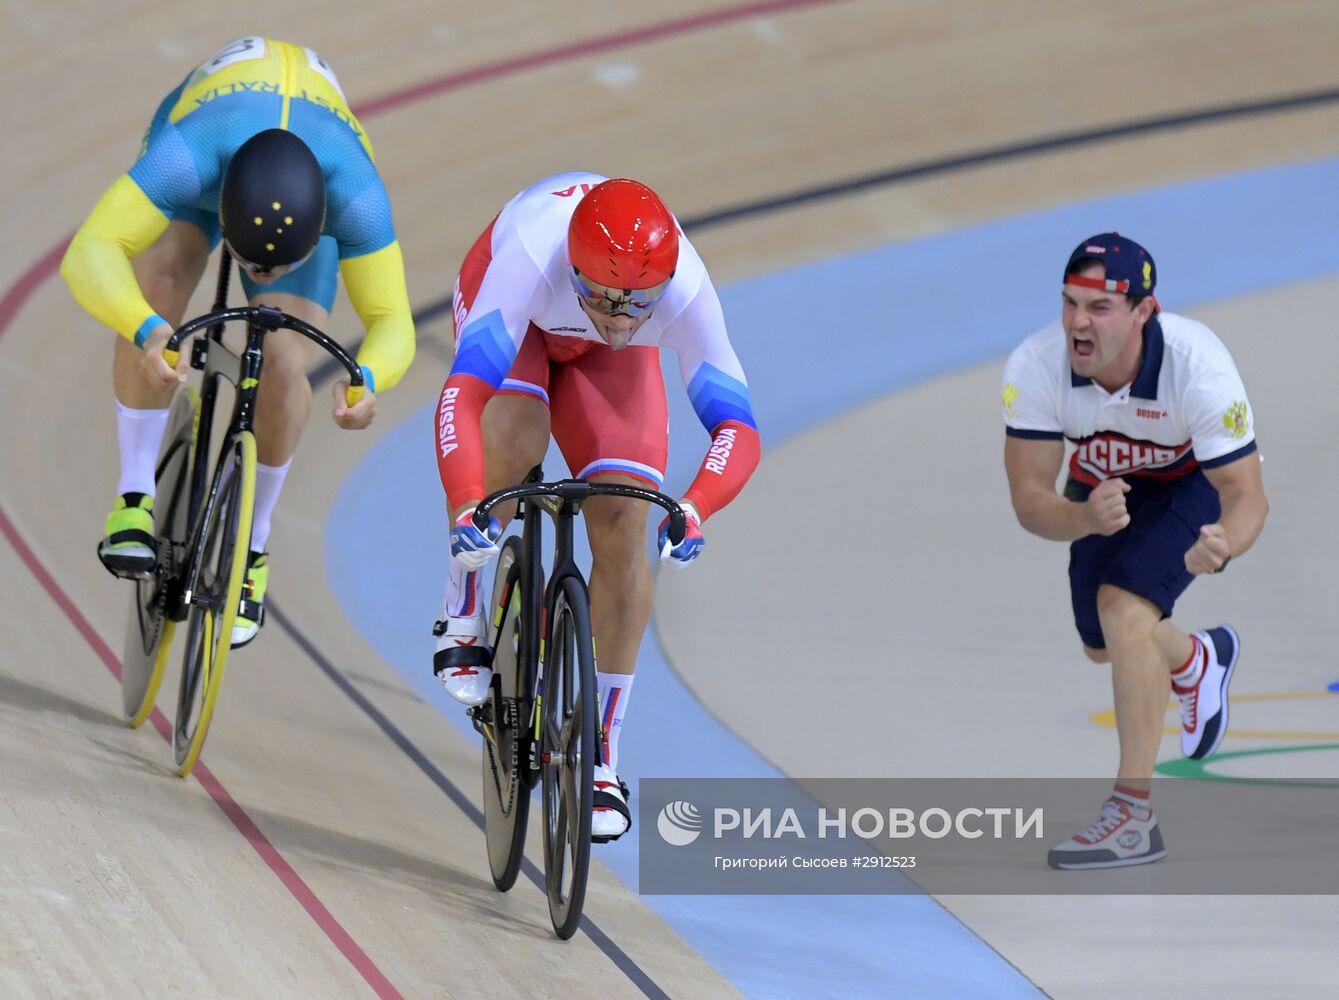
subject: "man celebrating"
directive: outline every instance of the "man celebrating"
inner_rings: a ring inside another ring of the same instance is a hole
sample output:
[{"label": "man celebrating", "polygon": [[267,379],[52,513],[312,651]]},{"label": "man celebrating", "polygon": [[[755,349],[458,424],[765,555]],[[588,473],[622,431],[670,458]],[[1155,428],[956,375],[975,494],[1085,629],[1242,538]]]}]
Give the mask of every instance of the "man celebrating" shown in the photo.
[{"label": "man celebrating", "polygon": [[[1005,462],[1014,510],[1022,527],[1046,539],[1071,542],[1070,585],[1076,626],[1088,658],[1112,665],[1120,760],[1116,784],[1097,821],[1049,852],[1049,863],[1056,868],[1112,867],[1153,862],[1167,853],[1148,797],[1170,687],[1181,703],[1183,753],[1198,760],[1217,750],[1228,723],[1228,687],[1241,650],[1236,632],[1227,625],[1187,635],[1170,621],[1175,601],[1196,575],[1219,572],[1253,545],[1268,513],[1249,402],[1233,360],[1219,338],[1199,322],[1159,311],[1154,260],[1141,245],[1112,231],[1085,240],[1071,254],[1064,273],[1061,319],[1025,340],[1011,355],[1004,374]],[[1068,438],[1075,446],[1063,495],[1055,492]]]}]

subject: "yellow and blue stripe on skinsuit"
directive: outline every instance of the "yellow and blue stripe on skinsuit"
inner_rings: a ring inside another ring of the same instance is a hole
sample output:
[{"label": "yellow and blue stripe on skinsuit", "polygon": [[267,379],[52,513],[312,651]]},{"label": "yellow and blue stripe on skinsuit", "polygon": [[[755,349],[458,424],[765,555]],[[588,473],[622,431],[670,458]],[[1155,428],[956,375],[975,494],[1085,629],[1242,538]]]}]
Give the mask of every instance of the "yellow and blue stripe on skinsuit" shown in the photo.
[{"label": "yellow and blue stripe on skinsuit", "polygon": [[[196,69],[160,104],[147,132],[139,160],[108,189],[74,238],[62,264],[62,272],[77,300],[94,316],[138,344],[162,321],[143,297],[128,261],[156,241],[173,218],[196,224],[215,246],[219,238],[218,207],[221,178],[234,151],[249,137],[267,128],[284,127],[304,140],[322,165],[328,186],[324,234],[314,255],[301,266],[263,289],[305,297],[329,310],[334,300],[337,267],[367,334],[358,358],[375,392],[398,383],[414,354],[414,333],[401,253],[394,231],[389,200],[374,162],[370,140],[349,108],[330,68],[309,48],[255,36],[238,40]],[[243,276],[248,298],[262,290]]]}]

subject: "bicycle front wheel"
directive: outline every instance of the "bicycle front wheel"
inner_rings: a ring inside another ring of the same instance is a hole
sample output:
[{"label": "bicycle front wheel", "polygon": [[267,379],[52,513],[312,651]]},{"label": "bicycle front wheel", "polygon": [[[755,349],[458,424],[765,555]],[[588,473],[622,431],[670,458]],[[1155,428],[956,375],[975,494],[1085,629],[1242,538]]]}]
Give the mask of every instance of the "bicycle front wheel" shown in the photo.
[{"label": "bicycle front wheel", "polygon": [[482,767],[486,844],[490,870],[495,886],[504,893],[514,885],[522,861],[531,795],[524,778],[531,743],[528,730],[530,714],[525,650],[521,548],[520,538],[512,537],[505,542],[498,558],[490,610],[493,683],[480,726],[483,732]]},{"label": "bicycle front wheel", "polygon": [[175,610],[189,524],[189,481],[200,408],[199,393],[192,387],[185,387],[173,399],[161,454],[156,468],[154,513],[157,559],[152,577],[134,582],[123,650],[122,690],[124,715],[132,729],[141,725],[153,709],[171,648],[175,622],[172,617]]},{"label": "bicycle front wheel", "polygon": [[200,547],[200,569],[191,598],[174,737],[174,749],[179,775],[188,776],[203,747],[221,686],[245,575],[251,532],[255,486],[256,446],[252,432],[244,430],[230,439],[221,453],[211,498],[206,501],[206,521],[195,543]]},{"label": "bicycle front wheel", "polygon": [[596,669],[587,588],[578,577],[560,579],[554,603],[544,669],[541,747],[546,888],[553,927],[560,939],[569,939],[579,927],[588,877],[593,801],[593,765],[599,750],[596,744]]}]

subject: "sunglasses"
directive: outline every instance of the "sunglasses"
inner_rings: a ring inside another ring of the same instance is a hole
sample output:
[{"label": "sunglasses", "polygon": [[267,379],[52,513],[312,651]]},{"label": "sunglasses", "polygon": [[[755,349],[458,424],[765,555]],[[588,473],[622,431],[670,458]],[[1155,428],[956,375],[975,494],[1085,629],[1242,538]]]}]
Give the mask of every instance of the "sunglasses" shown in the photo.
[{"label": "sunglasses", "polygon": [[673,276],[648,289],[619,289],[603,285],[593,281],[573,267],[569,273],[572,285],[580,298],[594,311],[607,316],[626,315],[636,319],[648,315],[665,292]]},{"label": "sunglasses", "polygon": [[257,277],[280,277],[302,266],[311,256],[315,248],[299,260],[288,264],[270,265],[254,264],[239,254],[225,238],[224,245],[232,257],[242,269],[250,275]]}]

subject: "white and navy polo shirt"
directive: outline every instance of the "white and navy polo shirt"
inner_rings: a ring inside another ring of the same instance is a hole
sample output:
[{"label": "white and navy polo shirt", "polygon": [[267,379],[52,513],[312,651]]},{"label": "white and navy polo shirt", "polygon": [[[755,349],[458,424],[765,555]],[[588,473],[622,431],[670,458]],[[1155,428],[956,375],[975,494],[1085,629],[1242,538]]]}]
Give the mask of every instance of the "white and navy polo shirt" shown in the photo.
[{"label": "white and navy polo shirt", "polygon": [[1253,417],[1241,378],[1227,349],[1211,330],[1195,320],[1160,312],[1145,326],[1143,359],[1135,381],[1111,393],[1090,379],[1074,375],[1069,363],[1068,338],[1059,320],[1033,335],[1015,349],[1005,366],[1002,402],[1007,435],[1038,439],[1067,439],[1077,447],[1070,460],[1070,476],[1091,487],[1107,477],[1130,476],[1169,481],[1198,469],[1222,466],[1256,451]]}]

